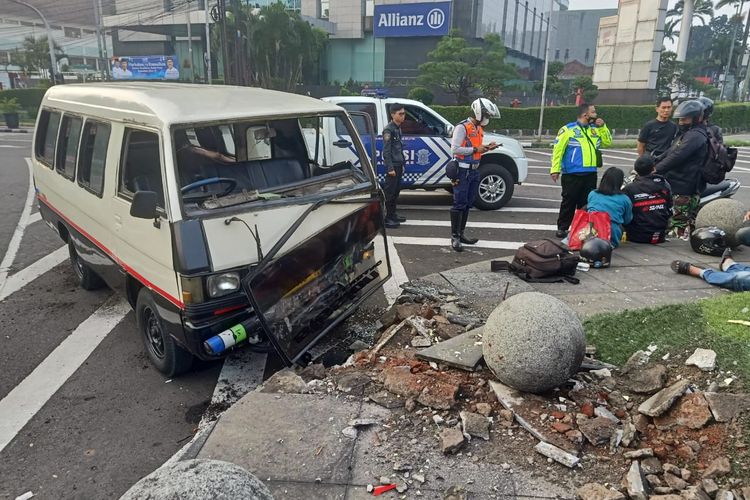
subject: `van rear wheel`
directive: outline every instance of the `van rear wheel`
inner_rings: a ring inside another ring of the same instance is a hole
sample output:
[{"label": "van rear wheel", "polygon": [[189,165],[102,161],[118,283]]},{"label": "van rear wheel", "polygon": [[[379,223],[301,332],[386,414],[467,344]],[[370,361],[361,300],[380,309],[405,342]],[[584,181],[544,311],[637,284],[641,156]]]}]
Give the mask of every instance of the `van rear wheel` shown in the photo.
[{"label": "van rear wheel", "polygon": [[167,377],[177,376],[189,370],[192,364],[193,356],[177,344],[169,334],[160,315],[152,294],[148,289],[142,288],[138,294],[135,311],[137,326],[143,340],[145,349],[150,360],[155,367]]},{"label": "van rear wheel", "polygon": [[69,256],[74,274],[80,287],[86,290],[94,290],[99,289],[105,286],[104,281],[93,271],[85,264],[78,254],[72,239],[70,239],[68,244],[69,248]]},{"label": "van rear wheel", "polygon": [[479,171],[480,177],[477,196],[475,202],[475,206],[481,210],[496,210],[506,205],[513,195],[514,187],[512,175],[502,166],[488,163],[480,166]]}]

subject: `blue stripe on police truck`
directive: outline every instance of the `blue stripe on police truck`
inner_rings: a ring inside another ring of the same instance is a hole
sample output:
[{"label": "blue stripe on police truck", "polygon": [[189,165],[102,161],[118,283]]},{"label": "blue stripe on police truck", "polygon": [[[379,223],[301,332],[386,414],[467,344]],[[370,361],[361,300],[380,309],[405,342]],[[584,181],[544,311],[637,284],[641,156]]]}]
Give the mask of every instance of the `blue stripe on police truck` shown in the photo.
[{"label": "blue stripe on police truck", "polygon": [[[446,139],[439,137],[404,136],[402,139],[406,161],[404,175],[402,179],[402,186],[413,186],[447,184],[445,177],[445,165],[451,157],[449,150],[450,146]],[[377,174],[380,181],[385,181],[385,167],[382,160],[382,152],[383,144],[382,137],[377,137],[376,144],[378,160],[377,165]]]}]

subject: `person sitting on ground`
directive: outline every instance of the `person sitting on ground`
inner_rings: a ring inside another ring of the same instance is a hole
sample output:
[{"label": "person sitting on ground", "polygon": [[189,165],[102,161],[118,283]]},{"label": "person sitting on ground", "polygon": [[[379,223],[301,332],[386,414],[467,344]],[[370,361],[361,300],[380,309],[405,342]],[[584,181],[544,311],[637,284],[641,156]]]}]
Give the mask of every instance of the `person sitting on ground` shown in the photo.
[{"label": "person sitting on ground", "polygon": [[[750,266],[738,263],[734,261],[731,254],[731,250],[727,248],[724,253],[718,270],[709,268],[704,268],[686,261],[675,260],[671,263],[671,267],[674,272],[695,277],[700,278],[712,285],[735,291],[750,291]],[[750,211],[745,217],[750,218]]]},{"label": "person sitting on ground", "polygon": [[624,193],[630,198],[633,206],[633,220],[625,226],[628,241],[656,244],[664,242],[666,233],[672,213],[672,192],[669,184],[664,177],[655,172],[655,162],[653,157],[647,154],[640,157],[636,160],[634,166],[637,178],[623,189]]},{"label": "person sitting on ground", "polygon": [[604,173],[597,189],[589,193],[587,206],[588,212],[605,212],[610,215],[611,225],[611,242],[614,249],[619,245],[623,232],[623,225],[631,222],[633,217],[632,210],[632,203],[629,197],[623,193],[621,189],[624,179],[624,173],[618,168],[614,167],[610,167]]}]

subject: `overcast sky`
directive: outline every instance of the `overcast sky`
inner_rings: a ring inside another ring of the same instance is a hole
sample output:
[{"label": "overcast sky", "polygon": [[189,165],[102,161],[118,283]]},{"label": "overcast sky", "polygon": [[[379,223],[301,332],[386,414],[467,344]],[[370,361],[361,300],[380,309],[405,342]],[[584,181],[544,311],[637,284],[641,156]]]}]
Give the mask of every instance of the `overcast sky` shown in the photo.
[{"label": "overcast sky", "polygon": [[[593,10],[591,6],[593,0],[569,0],[569,8],[572,10],[578,10],[582,9]],[[614,8],[618,7],[618,0],[599,0],[596,3],[597,9]],[[730,7],[726,7],[718,11],[722,14],[734,12],[734,9]],[[669,7],[671,8],[675,4],[677,0],[669,0]]]}]

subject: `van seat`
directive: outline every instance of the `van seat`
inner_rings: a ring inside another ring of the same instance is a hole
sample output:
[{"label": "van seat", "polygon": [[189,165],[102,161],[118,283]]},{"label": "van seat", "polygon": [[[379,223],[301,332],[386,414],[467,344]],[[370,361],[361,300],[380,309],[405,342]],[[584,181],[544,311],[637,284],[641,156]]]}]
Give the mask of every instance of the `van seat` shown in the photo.
[{"label": "van seat", "polygon": [[215,169],[211,176],[224,177],[237,179],[239,189],[256,190],[264,190],[304,180],[306,176],[302,163],[293,158],[279,158],[275,159],[246,161],[231,165],[212,164]]}]

